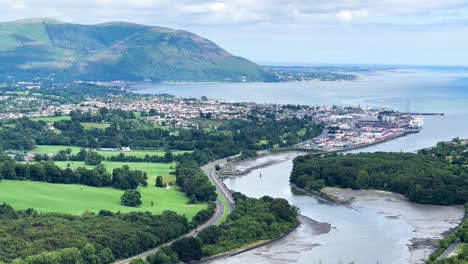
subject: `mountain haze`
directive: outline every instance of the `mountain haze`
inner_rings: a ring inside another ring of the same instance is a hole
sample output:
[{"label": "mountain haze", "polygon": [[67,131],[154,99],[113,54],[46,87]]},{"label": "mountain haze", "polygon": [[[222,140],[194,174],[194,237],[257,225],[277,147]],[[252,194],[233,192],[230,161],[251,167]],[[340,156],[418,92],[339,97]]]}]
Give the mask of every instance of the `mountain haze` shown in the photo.
[{"label": "mountain haze", "polygon": [[32,80],[39,77],[65,81],[79,80],[92,81],[141,81],[145,80],[162,81],[277,81],[275,74],[248,60],[232,55],[212,42],[190,32],[160,27],[140,25],[123,22],[114,22],[92,25],[72,24],[50,19],[26,19],[10,22],[0,23],[0,76],[24,80]]}]

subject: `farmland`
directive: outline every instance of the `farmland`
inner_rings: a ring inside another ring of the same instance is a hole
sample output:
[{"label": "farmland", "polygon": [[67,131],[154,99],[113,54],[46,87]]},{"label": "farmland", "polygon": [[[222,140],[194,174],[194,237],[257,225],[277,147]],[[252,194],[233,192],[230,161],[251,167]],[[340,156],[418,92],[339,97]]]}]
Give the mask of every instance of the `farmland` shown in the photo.
[{"label": "farmland", "polygon": [[51,117],[43,117],[31,118],[31,120],[36,121],[41,121],[49,123],[51,123],[66,120],[71,120],[70,116],[53,116]]},{"label": "farmland", "polygon": [[[174,189],[165,189],[154,187],[153,183],[146,187],[139,187],[138,190],[142,196],[142,205],[137,208],[124,206],[120,204],[120,198],[124,191],[112,188],[100,188],[71,184],[53,184],[41,182],[19,181],[12,181],[6,180],[0,182],[0,201],[10,204],[17,209],[22,209],[33,208],[41,212],[58,212],[79,215],[86,211],[97,212],[102,209],[115,212],[148,211],[157,214],[159,214],[166,210],[171,210],[185,215],[190,219],[199,211],[207,206],[203,204],[187,204],[188,199],[185,194]],[[154,206],[150,205],[153,200]]]},{"label": "farmland", "polygon": [[[165,152],[164,150],[133,150],[131,151],[122,152],[120,151],[96,151],[101,155],[107,158],[108,157],[116,156],[122,153],[128,156],[135,156],[143,159],[147,155],[154,156],[152,155],[164,156]],[[35,150],[32,152],[39,154],[55,154],[59,151],[69,148],[72,150],[72,154],[75,154],[82,148],[74,146],[69,146],[41,145],[37,145]],[[182,154],[191,151],[173,151],[173,155]]]}]

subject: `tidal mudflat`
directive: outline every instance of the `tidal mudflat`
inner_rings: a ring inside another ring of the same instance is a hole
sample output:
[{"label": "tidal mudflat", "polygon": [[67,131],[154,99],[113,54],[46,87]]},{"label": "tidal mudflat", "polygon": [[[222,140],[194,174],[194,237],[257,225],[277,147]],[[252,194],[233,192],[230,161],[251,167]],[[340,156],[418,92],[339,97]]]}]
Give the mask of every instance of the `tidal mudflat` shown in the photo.
[{"label": "tidal mudflat", "polygon": [[330,188],[326,189],[327,193],[345,199],[353,200],[348,204],[339,204],[327,202],[297,190],[288,183],[292,167],[292,158],[303,154],[294,152],[264,156],[257,159],[235,164],[234,170],[248,172],[244,175],[227,177],[224,181],[228,188],[253,197],[269,196],[285,198],[300,209],[302,215],[301,224],[298,228],[282,239],[271,244],[225,259],[213,261],[209,263],[243,263],[247,261],[255,263],[348,263],[354,261],[358,263],[423,263],[432,251],[436,242],[444,233],[457,226],[463,216],[463,208],[459,206],[447,206],[425,205],[410,202],[400,195],[377,191],[358,191]]}]

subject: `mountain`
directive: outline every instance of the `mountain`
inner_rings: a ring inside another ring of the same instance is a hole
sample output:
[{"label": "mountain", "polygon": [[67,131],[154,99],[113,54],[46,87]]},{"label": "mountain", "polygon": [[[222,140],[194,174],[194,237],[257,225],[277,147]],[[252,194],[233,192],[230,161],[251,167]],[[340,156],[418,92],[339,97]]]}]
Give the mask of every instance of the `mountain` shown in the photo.
[{"label": "mountain", "polygon": [[0,77],[14,78],[16,80],[31,80],[39,78],[46,78],[63,81],[81,80],[86,81],[141,81],[145,80],[158,81],[277,81],[276,74],[244,58],[232,55],[207,39],[186,31],[120,22],[114,22],[92,25],[73,24],[51,19],[26,19],[10,22],[0,23]]}]

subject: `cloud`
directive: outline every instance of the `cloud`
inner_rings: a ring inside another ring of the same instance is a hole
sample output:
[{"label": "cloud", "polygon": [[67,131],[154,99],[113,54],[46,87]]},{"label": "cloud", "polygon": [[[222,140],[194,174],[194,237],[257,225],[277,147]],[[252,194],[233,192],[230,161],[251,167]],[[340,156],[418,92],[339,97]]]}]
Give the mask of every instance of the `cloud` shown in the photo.
[{"label": "cloud", "polygon": [[[458,47],[450,49],[451,43],[466,43],[468,34],[468,0],[81,0],[77,1],[63,0],[0,0],[0,22],[33,17],[49,17],[74,23],[92,24],[111,21],[125,21],[143,24],[162,26],[192,31],[212,40],[236,54],[243,55],[254,59],[271,61],[271,54],[298,61],[303,58],[327,60],[333,56],[352,56],[356,58],[368,58],[392,54],[392,59],[398,60],[398,52],[371,52],[374,47],[386,46],[389,51],[401,43],[416,42],[413,48],[401,47],[402,60],[409,58],[411,54],[419,54],[424,59],[430,58],[425,52],[424,46],[432,45],[432,49],[442,54],[451,50],[466,56],[456,55],[454,59],[468,61],[468,48]],[[338,57],[334,60],[343,60]]]},{"label": "cloud", "polygon": [[369,15],[367,10],[357,10],[353,11],[349,10],[342,10],[344,11],[339,11],[336,15],[336,17],[340,20],[347,22],[351,21],[355,18],[359,18],[368,17],[368,15]]},{"label": "cloud", "polygon": [[[138,22],[149,21],[168,21],[173,24],[180,23],[214,24],[212,23],[227,24],[245,23],[274,24],[317,22],[331,24],[343,21],[351,22],[359,18],[368,18],[369,22],[385,19],[429,13],[443,12],[445,10],[455,10],[459,7],[468,5],[466,0],[332,0],[185,0],[88,0],[73,1],[53,0],[0,0],[0,6],[8,8],[0,15],[1,20],[22,16],[42,16],[54,9],[58,13],[65,13],[74,20],[78,22],[83,21],[88,22],[94,20],[121,20],[120,17],[130,18]],[[100,14],[95,18],[94,14]],[[17,12],[20,8],[22,12]],[[430,16],[425,18],[430,20]]]}]

